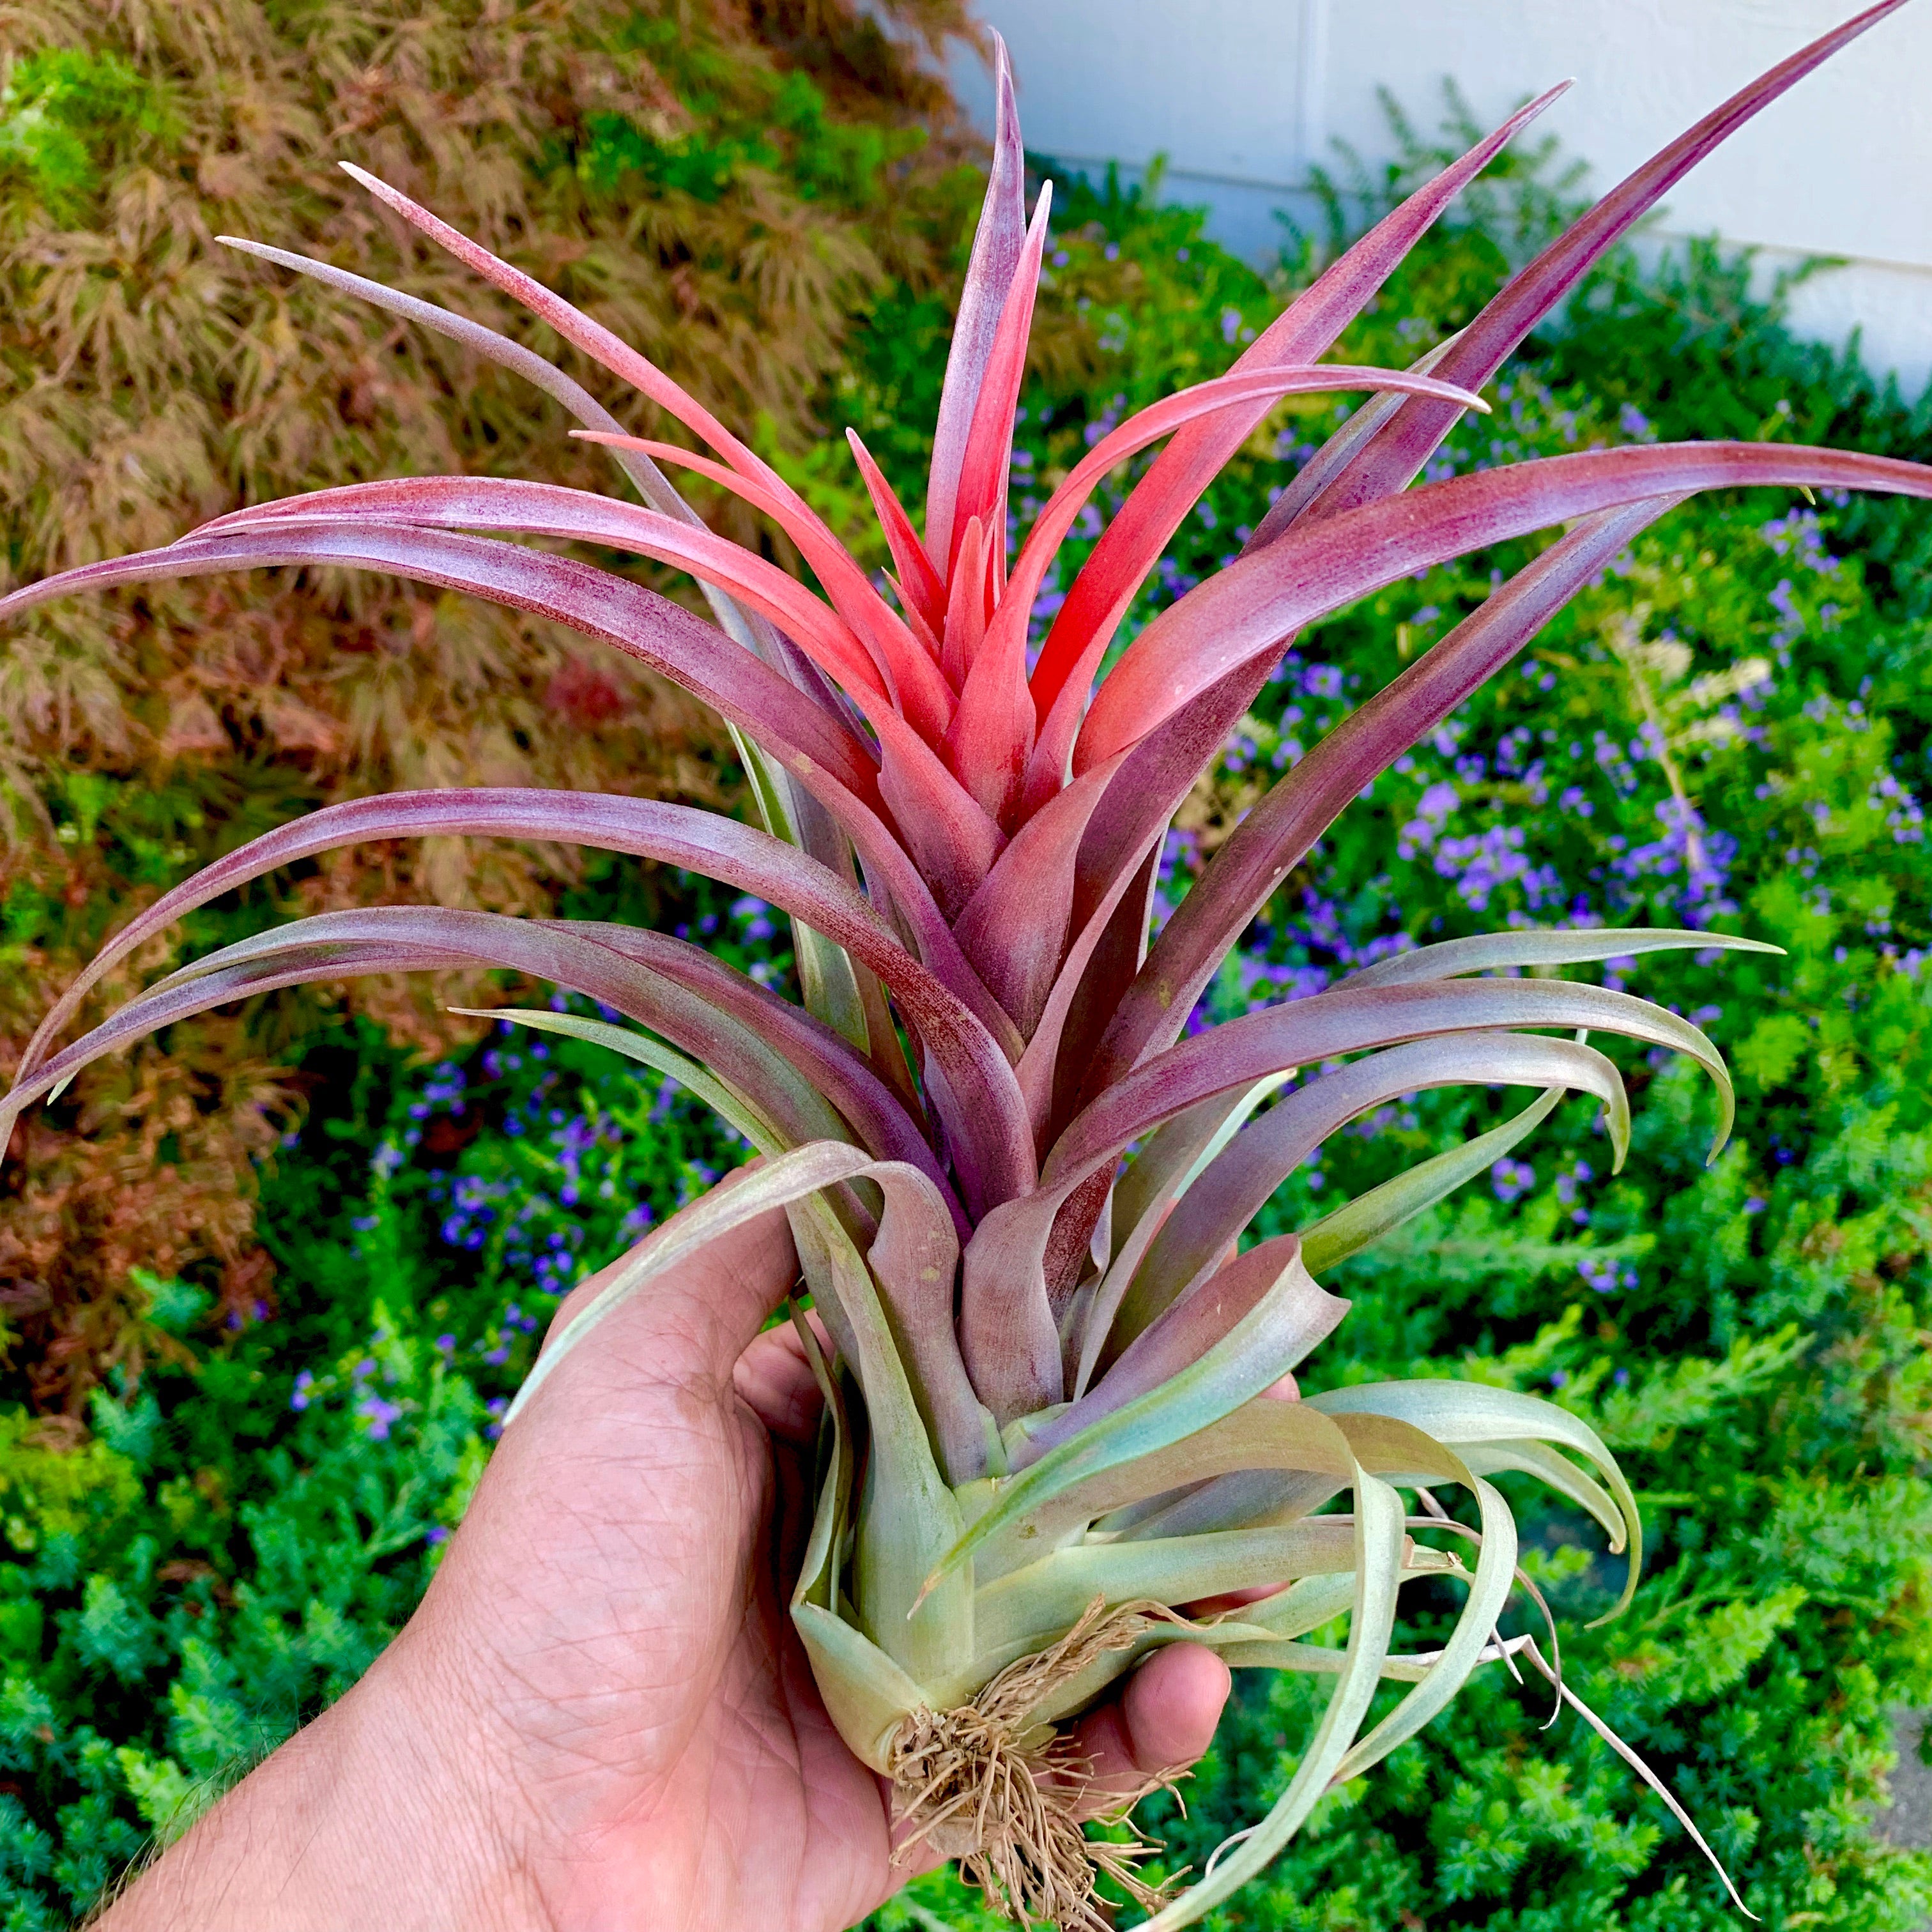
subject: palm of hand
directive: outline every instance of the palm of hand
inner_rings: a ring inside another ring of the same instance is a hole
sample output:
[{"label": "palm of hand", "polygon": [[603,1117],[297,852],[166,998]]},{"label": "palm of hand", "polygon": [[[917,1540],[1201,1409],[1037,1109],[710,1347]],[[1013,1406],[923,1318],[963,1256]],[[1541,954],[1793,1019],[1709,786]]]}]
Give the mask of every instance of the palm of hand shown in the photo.
[{"label": "palm of hand", "polygon": [[[887,1897],[922,1861],[894,1862],[886,1792],[838,1737],[818,1695],[786,1605],[809,1525],[808,1463],[820,1405],[799,1341],[789,1330],[758,1330],[795,1280],[796,1262],[783,1215],[773,1213],[660,1276],[559,1364],[497,1450],[423,1605],[362,1682],[217,1804],[100,1922],[105,1932],[342,1932],[376,1923],[446,1932],[551,1928],[578,1932],[839,1932]],[[1101,1799],[1204,1750],[1228,1688],[1226,1667],[1201,1646],[1179,1643],[1161,1652],[1084,1722],[1080,1741]]]},{"label": "palm of hand", "polygon": [[[818,1396],[794,1335],[781,1328],[758,1336],[728,1374],[712,1366],[736,1346],[714,1325],[733,1311],[679,1304],[628,1311],[558,1372],[551,1394],[506,1436],[424,1610],[430,1631],[445,1630],[469,1652],[461,1669],[523,1808],[539,1893],[554,1923],[604,1928],[794,1928],[837,1932],[886,1898],[916,1866],[894,1869],[880,1781],[849,1754],[827,1718],[785,1611],[809,1522],[808,1480]],[[730,1257],[739,1280],[788,1282],[792,1266],[782,1223]]]}]

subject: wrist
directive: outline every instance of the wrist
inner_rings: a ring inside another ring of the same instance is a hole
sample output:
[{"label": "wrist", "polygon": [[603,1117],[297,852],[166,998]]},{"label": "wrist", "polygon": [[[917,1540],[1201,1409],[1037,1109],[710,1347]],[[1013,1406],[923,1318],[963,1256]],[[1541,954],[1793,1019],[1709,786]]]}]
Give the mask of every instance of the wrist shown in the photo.
[{"label": "wrist", "polygon": [[343,1699],[284,1744],[175,1844],[98,1923],[104,1932],[359,1932],[378,1924],[395,1932],[495,1932],[498,1927],[525,1932],[549,1923],[524,1852],[527,1838],[507,1783],[491,1777],[495,1742],[473,1725],[461,1697],[440,1689],[420,1646],[402,1638]]}]

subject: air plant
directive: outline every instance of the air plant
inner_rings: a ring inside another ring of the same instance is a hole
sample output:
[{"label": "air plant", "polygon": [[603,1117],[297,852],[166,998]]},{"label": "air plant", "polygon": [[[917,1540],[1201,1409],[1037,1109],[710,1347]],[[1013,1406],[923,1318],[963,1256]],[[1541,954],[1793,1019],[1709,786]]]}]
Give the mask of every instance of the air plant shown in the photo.
[{"label": "air plant", "polygon": [[[661,1271],[746,1218],[784,1206],[828,1349],[802,1321],[826,1401],[816,1516],[791,1612],[830,1712],[854,1754],[892,1780],[904,1815],[1019,1916],[1096,1926],[1094,1855],[1144,1899],[1161,1932],[1192,1921],[1264,1867],[1322,1797],[1420,1730],[1480,1665],[1542,1654],[1497,1624],[1519,1572],[1499,1472],[1533,1474],[1597,1520],[1636,1582],[1642,1532],[1633,1495],[1602,1441],[1574,1414],[1522,1394],[1444,1379],[1351,1387],[1301,1402],[1270,1394],[1346,1311],[1317,1277],[1502,1156],[1574,1091],[1600,1105],[1619,1161],[1630,1124],[1624,1088],[1593,1031],[1689,1054],[1715,1084],[1720,1147],[1732,1110],[1722,1060],[1698,1028],[1651,1002],[1543,970],[1670,948],[1766,947],[1706,931],[1518,931],[1403,951],[1322,992],[1182,1037],[1216,966],[1345,806],[1504,664],[1647,525],[1700,489],[1774,484],[1932,494],[1932,469],[1788,444],[1690,443],[1592,450],[1412,487],[1419,470],[1515,347],[1701,155],[1901,0],[1883,0],[1756,80],[1646,164],[1516,276],[1466,328],[1402,373],[1319,362],[1445,206],[1561,88],[1526,106],[1342,255],[1220,377],[1171,396],[1106,434],[1058,487],[1010,558],[1007,472],[1052,190],[1025,214],[1022,148],[1003,50],[992,167],[949,353],[921,531],[854,434],[850,442],[895,567],[877,584],[768,462],[622,340],[388,185],[350,169],[388,208],[670,416],[711,454],[630,434],[568,374],[482,325],[338,268],[248,241],[232,244],[444,334],[538,384],[606,447],[642,501],[493,477],[433,476],[325,490],[222,516],[165,548],[70,571],[0,598],[3,614],[82,589],[246,567],[362,566],[541,614],[624,651],[713,705],[735,733],[763,829],[655,800],[518,788],[410,791],[332,806],[255,840],[158,898],[115,938],[43,1022],[0,1108],[0,1131],[94,1058],[172,1021],[268,989],[363,972],[488,965],[587,994],[632,1025],[537,1010],[514,1018],[603,1043],[680,1078],[763,1156],[613,1262],[524,1386],[512,1418],[573,1347]],[[794,920],[802,1006],[655,931],[411,906],[324,913],[227,946],[167,976],[64,1050],[56,1040],[102,977],[194,908],[305,856],[362,840],[461,834],[576,843],[698,870],[782,907]],[[1328,1673],[1330,1702],[1285,1793],[1183,1896],[1164,1904],[1074,1825],[1080,1778],[1055,1730],[1153,1646],[1185,1636],[1234,1664]],[[1168,822],[1302,628],[1412,572],[1559,524],[1566,533],[1314,747],[1249,813],[1150,944],[1154,869]],[[1372,392],[1285,490],[1238,560],[1145,624],[1103,670],[1138,590],[1217,470],[1285,396]],[[1290,1234],[1240,1246],[1256,1210],[1330,1134],[1400,1094],[1454,1084],[1538,1089],[1526,1110]],[[1028,621],[1059,547],[1103,476],[1164,440],[1076,578],[1034,656]],[[817,587],[710,532],[659,466],[683,468],[743,500],[795,544]],[[576,541],[682,568],[701,585],[715,622],[594,564],[505,538]],[[1439,1650],[1393,1648],[1400,1589],[1420,1576],[1458,1582],[1466,1604]],[[1370,1696],[1384,1676],[1412,1688],[1365,1736]],[[1468,1492],[1477,1522],[1460,1525],[1435,1500],[1440,1484]],[[1460,1535],[1472,1562],[1410,1535],[1424,1526]],[[1239,1609],[1190,1617],[1187,1607],[1238,1592]],[[1346,1615],[1345,1648],[1309,1641]]]}]

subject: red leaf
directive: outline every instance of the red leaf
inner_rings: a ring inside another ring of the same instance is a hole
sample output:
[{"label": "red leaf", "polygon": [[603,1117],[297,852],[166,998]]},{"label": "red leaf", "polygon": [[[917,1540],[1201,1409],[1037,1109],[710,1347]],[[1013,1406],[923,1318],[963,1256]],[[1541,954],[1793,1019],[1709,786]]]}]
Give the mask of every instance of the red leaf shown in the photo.
[{"label": "red leaf", "polygon": [[[1265,403],[1184,430],[1140,481],[1100,540],[1055,621],[1034,674],[1035,701],[1043,719],[1069,680],[1084,688],[1093,673],[1076,667],[1098,659],[1139,584],[1202,492],[1266,413]],[[1238,361],[1231,375],[1247,375],[1274,368],[1312,363],[1328,349],[1456,194],[1520,130],[1564,92],[1565,82],[1525,106],[1380,222],[1290,304]]]},{"label": "red leaf", "polygon": [[890,484],[871,456],[855,429],[848,427],[846,436],[898,573],[897,580],[906,602],[909,619],[914,615],[929,634],[936,638],[944,628],[946,601],[946,586],[932,564]]},{"label": "red leaf", "polygon": [[1277,887],[1347,806],[1382,772],[1446,719],[1481,683],[1511,660],[1562,605],[1618,556],[1632,537],[1682,499],[1674,495],[1600,514],[1544,552],[1418,661],[1324,736],[1235,828],[1160,934],[1134,986],[1126,993],[1088,1073],[1088,1091],[1096,1094],[1128,1067],[1174,1040],[1221,961]]}]

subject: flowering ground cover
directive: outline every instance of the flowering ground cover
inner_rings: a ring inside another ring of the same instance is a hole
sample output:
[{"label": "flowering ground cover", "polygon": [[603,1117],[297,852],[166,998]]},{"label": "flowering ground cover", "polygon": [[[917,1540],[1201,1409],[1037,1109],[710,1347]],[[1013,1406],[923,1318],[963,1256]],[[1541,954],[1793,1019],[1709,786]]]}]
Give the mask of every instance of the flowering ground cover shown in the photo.
[{"label": "flowering ground cover", "polygon": [[[1639,1484],[1652,1553],[1632,1613],[1564,1646],[1572,1682],[1673,1782],[1770,1924],[1910,1928],[1932,1903],[1932,1861],[1888,1852],[1869,1828],[1892,1704],[1932,1698],[1925,1551],[1932,1526],[1932,1379],[1924,1366],[1932,1175],[1928,982],[1927,536],[1908,511],[1746,492],[1688,506],[1660,522],[1524,656],[1347,816],[1282,890],[1203,1002],[1211,1017],[1304,994],[1400,946],[1508,923],[1707,925],[1778,940],[1787,957],[1612,962],[1606,976],[1667,1000],[1710,1031],[1738,1072],[1739,1134],[1708,1172],[1690,1154],[1709,1103],[1680,1070],[1624,1057],[1644,1094],[1629,1165],[1616,1179],[1582,1107],[1569,1106],[1420,1226],[1336,1271],[1353,1318],[1304,1372],[1306,1387],[1456,1370],[1574,1406],[1603,1432]],[[459,1061],[415,1066],[365,1022],[345,1019],[305,1047],[306,1122],[264,1170],[260,1220],[277,1264],[278,1306],[208,1326],[203,1286],[149,1279],[144,1372],[94,1399],[92,1437],[6,1412],[0,1521],[20,1562],[0,1574],[0,1884],[10,1924],[60,1924],[140,1850],[362,1670],[421,1592],[560,1291],[742,1154],[675,1088],[574,1041],[500,1034]],[[1714,1882],[1656,1803],[1588,1732],[1498,1676],[1328,1808],[1221,1923],[1282,1928],[1700,1927],[1729,1918]],[[1724,266],[1706,256],[1682,273],[1600,278],[1560,334],[1534,342],[1441,460],[1455,466],[1657,435],[1784,434],[1923,456],[1928,428],[1843,368],[1788,342]],[[1230,359],[1276,301],[1264,281],[1204,242],[1196,218],[1097,190],[1074,195],[1062,221],[1014,468],[1018,499],[1156,392],[1216,372],[1196,361],[1204,306]],[[1305,638],[1175,826],[1161,884],[1170,905],[1270,773],[1478,602],[1526,551],[1480,558],[1386,591]],[[1196,1862],[1284,1781],[1316,1692],[1284,1678],[1241,1696],[1164,1837]],[[1359,362],[1406,362],[1429,340],[1390,340],[1382,316],[1429,314],[1445,334],[1486,294],[1540,205],[1533,178],[1429,250],[1339,352]],[[1503,1118],[1500,1095],[1427,1095],[1334,1138],[1280,1197],[1282,1227]],[[701,883],[611,862],[587,872],[567,913],[663,920],[774,980],[790,970],[780,920]],[[1325,401],[1286,404],[1188,524],[1149,611],[1233,549],[1331,418]],[[855,422],[888,470],[922,464],[884,425],[932,415],[904,397],[916,332],[945,318],[913,298],[886,304],[826,410]],[[1528,1568],[1571,1632],[1613,1596],[1587,1525],[1514,1486]],[[976,1922],[941,1878],[880,1915],[886,1928]],[[793,476],[830,519],[860,500],[836,445]]]}]

